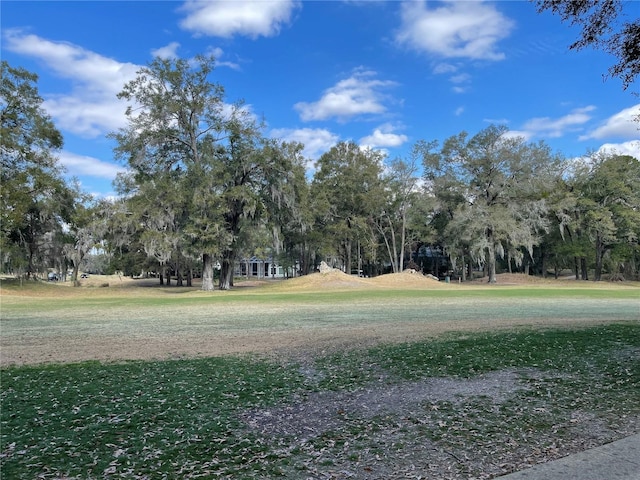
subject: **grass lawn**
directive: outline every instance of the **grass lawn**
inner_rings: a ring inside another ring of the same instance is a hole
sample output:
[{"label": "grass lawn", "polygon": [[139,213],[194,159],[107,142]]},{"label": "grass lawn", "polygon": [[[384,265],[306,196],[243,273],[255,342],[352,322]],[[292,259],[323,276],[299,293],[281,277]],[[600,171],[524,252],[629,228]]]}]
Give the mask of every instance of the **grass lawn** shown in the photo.
[{"label": "grass lawn", "polygon": [[[640,432],[640,299],[638,288],[589,288],[521,287],[299,292],[259,289],[206,294],[189,290],[152,289],[132,291],[86,290],[53,297],[49,288],[31,293],[3,287],[0,452],[2,478],[337,478],[489,478]],[[217,338],[218,343],[247,342],[249,349],[215,350],[227,355],[210,355]],[[66,344],[58,357],[48,353]],[[150,348],[149,355],[134,355]]]}]

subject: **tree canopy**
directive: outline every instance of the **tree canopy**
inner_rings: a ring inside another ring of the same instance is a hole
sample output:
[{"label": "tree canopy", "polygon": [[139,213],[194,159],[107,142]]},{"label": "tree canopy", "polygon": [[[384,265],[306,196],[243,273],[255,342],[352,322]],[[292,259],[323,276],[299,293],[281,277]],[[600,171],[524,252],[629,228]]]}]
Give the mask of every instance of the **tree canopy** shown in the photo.
[{"label": "tree canopy", "polygon": [[580,37],[568,48],[578,50],[590,46],[601,49],[617,58],[617,62],[609,68],[609,75],[621,78],[623,85],[623,89],[627,89],[635,80],[640,72],[640,16],[633,17],[632,9],[637,8],[636,2],[632,1],[612,0],[533,0],[536,4],[539,12],[549,11],[560,16],[562,20],[581,27]]},{"label": "tree canopy", "polygon": [[62,168],[58,163],[56,154],[62,147],[64,139],[42,107],[43,101],[38,92],[36,75],[21,68],[13,68],[6,61],[2,61],[1,68],[0,99],[0,163],[1,167],[0,220],[2,232],[0,247],[4,256],[3,263],[16,271],[24,272],[29,278],[47,265],[43,256],[57,249],[55,244],[61,235],[61,223],[68,219],[74,200],[74,193],[65,183],[62,177]]},{"label": "tree canopy", "polygon": [[34,73],[2,63],[1,106],[1,230],[2,269],[29,278],[47,272],[70,272],[74,281],[94,251],[104,252],[106,268],[123,270],[132,275],[151,271],[159,274],[161,282],[191,285],[193,275],[201,275],[203,290],[213,290],[215,274],[220,289],[231,289],[238,264],[255,255],[287,269],[287,276],[313,273],[322,260],[347,273],[374,275],[414,268],[439,277],[457,276],[463,281],[480,275],[495,283],[498,271],[532,271],[546,276],[550,264],[555,274],[571,267],[577,279],[628,279],[640,277],[640,160],[612,153],[591,154],[577,167],[552,151],[545,142],[532,143],[513,135],[506,127],[492,125],[476,133],[461,132],[442,141],[417,141],[409,157],[389,160],[384,152],[364,149],[352,141],[339,142],[317,160],[314,172],[306,171],[303,145],[266,137],[264,126],[241,102],[226,104],[223,87],[212,81],[215,64],[213,57],[197,57],[196,61],[156,59],[139,71],[135,79],[124,85],[119,97],[128,103],[126,127],[110,135],[116,142],[115,157],[130,167],[114,181],[120,198],[95,200],[65,178],[56,157],[64,139],[42,107]]}]

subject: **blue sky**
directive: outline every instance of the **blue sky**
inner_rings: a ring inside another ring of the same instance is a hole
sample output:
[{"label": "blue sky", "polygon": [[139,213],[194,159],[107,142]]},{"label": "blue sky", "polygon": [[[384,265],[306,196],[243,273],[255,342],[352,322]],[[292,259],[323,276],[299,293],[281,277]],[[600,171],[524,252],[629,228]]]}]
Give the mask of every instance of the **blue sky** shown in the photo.
[{"label": "blue sky", "polygon": [[[42,1],[38,2],[3,0],[1,7],[1,59],[39,74],[38,86],[45,107],[66,140],[59,157],[68,174],[78,178],[84,190],[100,196],[113,195],[112,179],[125,167],[113,160],[113,145],[105,135],[123,126],[125,105],[115,97],[125,83],[156,56],[190,58],[198,54],[214,54],[218,63],[211,79],[224,87],[228,104],[243,99],[255,115],[266,120],[266,135],[303,142],[311,170],[315,159],[339,141],[353,140],[363,146],[386,150],[390,159],[407,156],[417,140],[443,140],[464,130],[473,134],[493,123],[507,126],[514,135],[521,135],[531,141],[545,140],[554,150],[571,159],[603,148],[640,157],[640,125],[630,119],[640,113],[639,82],[623,91],[620,79],[603,77],[616,59],[598,50],[568,51],[568,47],[577,37],[579,31],[549,13],[538,14],[533,3],[526,1],[267,1]],[[628,2],[626,14],[640,15],[640,2]]]}]

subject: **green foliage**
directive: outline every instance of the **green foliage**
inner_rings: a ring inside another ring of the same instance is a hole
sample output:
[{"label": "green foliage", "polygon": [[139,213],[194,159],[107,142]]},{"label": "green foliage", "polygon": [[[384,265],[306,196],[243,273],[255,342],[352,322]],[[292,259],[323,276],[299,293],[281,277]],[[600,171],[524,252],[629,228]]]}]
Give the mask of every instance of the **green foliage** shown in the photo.
[{"label": "green foliage", "polygon": [[385,197],[381,180],[382,166],[382,153],[370,150],[363,150],[353,142],[341,142],[320,157],[317,163],[317,168],[311,187],[311,194],[315,199],[319,222],[328,240],[332,242],[332,251],[338,253],[341,265],[350,273],[352,266],[353,249],[359,240],[365,242],[370,231],[368,220],[382,210],[381,200]]},{"label": "green foliage", "polygon": [[[595,256],[595,269],[596,281],[601,279],[606,255],[617,246],[628,245],[629,256],[625,260],[633,266],[632,271],[635,271],[636,260],[635,256],[640,238],[640,161],[630,156],[610,155],[599,155],[592,158],[593,164],[590,170],[581,174],[577,179],[578,188],[577,207],[581,221],[580,226],[594,248]],[[625,261],[613,266],[612,273],[619,274],[621,265],[623,269]],[[617,248],[618,255],[625,249]]]},{"label": "green foliage", "polygon": [[194,67],[189,61],[157,59],[138,73],[138,77],[126,85],[118,96],[142,108],[134,112],[132,104],[127,111],[129,126],[111,135],[117,142],[116,155],[128,163],[133,173],[120,179],[119,185],[129,196],[129,204],[141,231],[139,239],[148,255],[162,265],[171,264],[174,268],[187,262],[203,259],[203,290],[213,290],[213,259],[219,259],[221,264],[220,289],[231,288],[234,265],[240,250],[246,245],[249,230],[277,209],[295,209],[295,191],[287,186],[293,179],[299,148],[263,139],[261,126],[240,102],[227,111],[224,104],[224,88],[208,79],[214,68],[214,58],[199,56]]},{"label": "green foliage", "polygon": [[496,258],[508,256],[521,263],[522,257],[521,246],[532,256],[533,246],[539,243],[541,235],[548,230],[548,203],[546,198],[558,173],[558,160],[544,143],[528,144],[521,138],[510,138],[505,127],[491,126],[470,138],[465,132],[447,139],[438,152],[436,142],[416,144],[416,153],[422,156],[425,182],[429,193],[438,200],[439,220],[447,219],[442,241],[451,251],[460,256],[470,254],[479,262],[488,265],[490,272],[489,282],[495,282]]},{"label": "green foliage", "polygon": [[68,187],[62,177],[62,168],[58,165],[55,154],[63,145],[62,136],[42,107],[42,100],[36,86],[37,76],[21,68],[11,67],[6,61],[2,61],[0,92],[0,145],[1,149],[0,164],[0,182],[2,189],[0,196],[0,249],[5,253],[2,268],[17,274],[25,273],[29,277],[35,275],[50,266],[65,267],[61,250],[62,224],[69,220],[69,214],[73,207],[77,190]]},{"label": "green foliage", "polygon": [[633,83],[640,72],[640,57],[637,52],[640,44],[640,19],[626,14],[626,9],[631,13],[633,2],[626,2],[619,0],[532,0],[537,4],[539,13],[548,10],[557,15],[564,21],[581,27],[580,38],[570,45],[570,49],[582,49],[586,47],[593,47],[601,49],[617,58],[617,63],[609,68],[609,74],[622,80],[624,89],[628,88]]}]

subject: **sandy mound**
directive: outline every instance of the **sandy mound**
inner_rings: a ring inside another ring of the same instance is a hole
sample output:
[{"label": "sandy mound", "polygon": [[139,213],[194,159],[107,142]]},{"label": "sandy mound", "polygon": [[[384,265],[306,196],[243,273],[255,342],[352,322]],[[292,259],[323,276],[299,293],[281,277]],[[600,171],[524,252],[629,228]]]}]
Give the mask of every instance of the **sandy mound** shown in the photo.
[{"label": "sandy mound", "polygon": [[286,280],[278,284],[278,287],[286,291],[311,290],[340,289],[362,288],[366,288],[368,284],[366,279],[355,276],[349,275],[339,270],[330,270],[332,271],[322,273],[318,272],[307,275]]},{"label": "sandy mound", "polygon": [[370,284],[386,288],[392,288],[396,287],[405,288],[422,288],[420,287],[428,288],[440,285],[440,282],[430,277],[425,276],[418,272],[413,272],[409,270],[398,273],[394,273],[383,275],[369,279],[368,280]]},{"label": "sandy mound", "polygon": [[400,273],[387,274],[371,278],[365,278],[349,275],[339,270],[333,270],[323,273],[318,272],[304,276],[284,281],[274,288],[290,291],[337,290],[343,289],[366,288],[400,289],[405,288],[430,288],[439,285],[439,282],[423,275],[419,273],[411,273],[407,271]]}]

